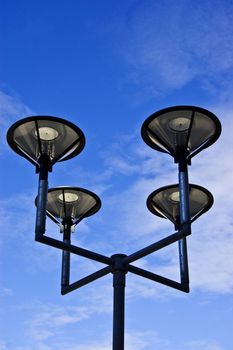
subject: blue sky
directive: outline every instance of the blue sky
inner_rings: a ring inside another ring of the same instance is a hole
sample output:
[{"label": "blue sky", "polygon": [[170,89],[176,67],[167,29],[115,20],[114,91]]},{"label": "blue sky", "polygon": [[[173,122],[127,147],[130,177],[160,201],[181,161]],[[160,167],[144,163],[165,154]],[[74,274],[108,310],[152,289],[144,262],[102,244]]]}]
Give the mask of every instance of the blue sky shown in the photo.
[{"label": "blue sky", "polygon": [[[172,105],[189,104],[209,109],[219,117],[223,128],[221,138],[212,146],[195,157],[190,172],[190,182],[206,187],[213,193],[215,200],[214,207],[193,224],[193,233],[188,240],[190,267],[191,293],[186,295],[132,275],[127,274],[126,305],[126,350],[232,350],[233,270],[232,174],[233,124],[232,82],[233,70],[233,3],[229,0],[198,1],[184,0],[131,0],[25,1],[2,1],[1,8],[1,46],[0,115],[1,131],[0,154],[2,167],[1,176],[1,266],[0,295],[1,301],[0,350],[106,350],[111,348],[112,324],[112,276],[108,276],[66,296],[60,296],[60,275],[61,251],[34,242],[34,226],[35,216],[34,199],[37,193],[37,179],[33,166],[13,152],[4,141],[7,130],[14,121],[30,115],[53,115],[67,119],[78,125],[85,134],[87,142],[83,152],[72,160],[55,165],[49,180],[49,186],[69,185],[83,187],[93,191],[101,197],[103,208],[95,215],[82,222],[73,235],[73,243],[109,256],[115,253],[130,253],[173,232],[173,226],[167,221],[154,217],[146,208],[146,199],[151,192],[159,187],[177,182],[176,167],[169,156],[149,149],[143,142],[140,135],[141,124],[152,112]],[[177,244],[138,262],[139,265],[170,278],[178,279]],[[72,281],[103,266],[84,259],[72,257]],[[47,234],[60,238],[57,226],[47,220]]]}]

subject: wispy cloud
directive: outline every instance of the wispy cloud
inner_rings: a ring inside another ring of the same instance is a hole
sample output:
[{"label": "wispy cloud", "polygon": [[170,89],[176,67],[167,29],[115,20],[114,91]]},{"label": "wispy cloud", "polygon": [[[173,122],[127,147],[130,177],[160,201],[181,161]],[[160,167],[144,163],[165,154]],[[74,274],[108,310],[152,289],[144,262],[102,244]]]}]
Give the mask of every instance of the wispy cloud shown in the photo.
[{"label": "wispy cloud", "polygon": [[0,289],[0,297],[10,297],[14,295],[14,293],[12,289],[11,288],[3,287],[1,288]]},{"label": "wispy cloud", "polygon": [[[78,306],[73,306],[65,304],[48,303],[44,303],[37,301],[27,305],[20,305],[20,312],[24,314],[24,319],[23,330],[25,338],[25,341],[21,342],[17,347],[12,347],[12,350],[24,348],[29,349],[51,349],[62,349],[60,348],[69,349],[81,349],[81,345],[76,345],[78,342],[72,341],[73,337],[67,336],[67,331],[72,334],[71,329],[73,324],[76,328],[79,323],[89,319],[95,313],[99,313],[101,308],[101,312],[103,312],[102,300],[97,303],[96,297],[93,303],[89,298],[89,303],[83,301],[78,303]],[[82,336],[80,333],[78,337],[79,341],[78,344],[82,344]],[[88,344],[83,344],[84,348],[90,349]],[[98,346],[95,343],[94,346]]]},{"label": "wispy cloud", "polygon": [[5,93],[2,91],[0,91],[0,151],[1,153],[3,149],[5,150],[10,148],[7,146],[6,139],[6,133],[8,129],[11,125],[13,123],[20,119],[32,114],[32,110],[24,103],[17,97],[14,97]]},{"label": "wispy cloud", "polygon": [[223,89],[220,95],[224,96],[231,85],[232,77],[231,70],[233,66],[232,12],[232,3],[226,0],[202,1],[197,2],[181,0],[174,2],[170,0],[161,2],[157,2],[150,0],[145,3],[137,2],[132,6],[128,13],[125,28],[127,46],[122,49],[124,57],[128,60],[131,67],[131,74],[128,78],[146,92],[149,97],[155,96],[168,91],[181,88],[192,80],[196,80],[200,86],[211,94],[219,93],[219,88]]},{"label": "wispy cloud", "polygon": [[81,307],[63,306],[52,304],[40,304],[33,305],[32,316],[25,324],[26,333],[29,338],[33,341],[43,341],[60,333],[61,331],[64,332],[64,326],[76,323],[88,318],[90,315],[90,311],[88,307]]},{"label": "wispy cloud", "polygon": [[0,350],[6,350],[7,349],[6,346],[5,342],[0,340]]},{"label": "wispy cloud", "polygon": [[[204,340],[206,339],[198,340],[190,340],[189,342],[185,342],[173,343],[167,339],[160,336],[157,332],[153,331],[137,332],[139,331],[126,331],[125,336],[125,350],[149,350],[153,349],[157,347],[161,350],[179,350],[183,349],[194,350],[200,350],[204,349],[209,350],[224,350],[224,348],[217,342],[213,340]],[[112,345],[111,340],[111,335],[108,333],[104,333],[97,342],[96,340],[88,341],[88,340],[78,343],[74,340],[67,339],[66,341],[62,340],[59,341],[55,339],[51,341],[46,340],[44,341],[36,341],[29,345],[25,344],[21,346],[16,346],[10,347],[4,342],[0,343],[0,349],[3,350],[50,350],[61,350],[59,349],[68,350],[107,350],[111,349]]]},{"label": "wispy cloud", "polygon": [[[76,341],[68,338],[65,342],[62,338],[58,340],[55,335],[48,331],[41,331],[40,324],[38,330],[38,334],[36,334],[36,324],[35,327],[35,334],[30,334],[30,329],[31,325],[29,325],[29,332],[26,333],[28,338],[24,345],[20,345],[16,347],[8,348],[9,350],[13,350],[30,349],[30,345],[32,349],[49,350],[51,349],[56,350],[60,349],[69,350],[109,350],[112,346],[111,341],[111,337],[110,333],[106,333],[100,336],[98,341],[94,340],[90,341],[88,340],[76,342]],[[161,337],[158,333],[150,331],[143,332],[131,331],[126,331],[125,336],[125,350],[141,350],[152,349],[152,347],[158,346],[162,350],[170,350],[170,341]],[[2,349],[6,349],[4,342]],[[43,328],[47,325],[46,321]]]},{"label": "wispy cloud", "polygon": [[203,350],[201,349],[210,350],[224,350],[224,348],[220,345],[213,341],[199,340],[195,340],[197,341],[190,341],[190,342],[186,344],[187,348],[187,349],[194,350]]}]

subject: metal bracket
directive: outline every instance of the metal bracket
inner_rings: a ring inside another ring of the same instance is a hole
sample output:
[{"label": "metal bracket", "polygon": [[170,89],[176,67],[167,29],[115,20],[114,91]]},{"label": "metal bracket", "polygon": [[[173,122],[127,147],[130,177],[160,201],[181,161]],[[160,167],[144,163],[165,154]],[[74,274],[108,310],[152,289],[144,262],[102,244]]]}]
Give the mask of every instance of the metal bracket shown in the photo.
[{"label": "metal bracket", "polygon": [[105,256],[98,253],[57,240],[44,235],[36,235],[35,240],[39,242],[74,254],[80,256],[108,265],[108,266],[97,271],[75,282],[61,287],[61,294],[64,295],[96,280],[110,273],[114,273],[118,271],[121,271],[125,273],[130,272],[140,276],[187,293],[189,292],[189,283],[182,281],[182,277],[180,283],[156,274],[137,267],[130,264],[133,262],[165,247],[175,242],[185,238],[191,234],[190,225],[185,225],[185,227],[179,231],[130,255],[120,254],[115,254],[110,257]]}]

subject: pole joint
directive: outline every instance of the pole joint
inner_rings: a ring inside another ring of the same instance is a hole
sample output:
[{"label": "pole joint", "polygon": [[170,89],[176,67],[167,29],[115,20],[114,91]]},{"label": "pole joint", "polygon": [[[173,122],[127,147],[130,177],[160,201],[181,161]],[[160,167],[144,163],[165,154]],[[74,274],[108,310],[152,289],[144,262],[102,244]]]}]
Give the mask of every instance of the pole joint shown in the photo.
[{"label": "pole joint", "polygon": [[113,260],[111,267],[112,265],[112,272],[113,274],[117,272],[122,272],[126,274],[128,271],[128,264],[124,262],[124,258],[128,256],[124,254],[115,254],[111,256],[112,262]]},{"label": "pole joint", "polygon": [[189,150],[188,150],[184,148],[179,148],[181,149],[177,149],[174,156],[174,162],[179,164],[180,171],[186,171],[183,169],[186,169],[187,165],[191,165],[191,159],[189,157],[190,153]]},{"label": "pole joint", "polygon": [[36,167],[36,173],[39,173],[41,178],[44,179],[45,176],[47,180],[47,175],[45,175],[49,172],[52,172],[52,163],[50,157],[46,154],[44,154],[40,156],[38,160],[38,165]]},{"label": "pole joint", "polygon": [[191,235],[192,231],[191,233],[191,222],[189,222],[182,224],[181,227],[180,226],[182,233],[183,231],[184,238],[190,235]]}]

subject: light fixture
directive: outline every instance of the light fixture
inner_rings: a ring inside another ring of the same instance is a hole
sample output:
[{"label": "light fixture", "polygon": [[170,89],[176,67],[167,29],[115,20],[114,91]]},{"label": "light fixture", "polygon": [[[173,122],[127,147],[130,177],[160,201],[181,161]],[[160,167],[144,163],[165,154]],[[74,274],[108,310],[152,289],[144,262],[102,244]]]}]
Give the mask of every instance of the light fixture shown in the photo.
[{"label": "light fixture", "polygon": [[83,150],[85,143],[85,138],[83,132],[74,124],[61,118],[49,116],[34,116],[26,118],[20,120],[11,126],[7,134],[7,140],[11,148],[17,153],[38,167],[42,158],[47,161],[52,165],[59,161],[63,161],[71,158],[79,154]]},{"label": "light fixture", "polygon": [[154,113],[144,121],[141,131],[142,137],[146,144],[147,144],[154,149],[159,151],[168,153],[176,159],[177,155],[181,152],[183,152],[189,160],[203,149],[214,143],[220,135],[221,131],[221,125],[217,117],[212,113],[206,109],[194,106],[174,106],[176,107],[171,107],[160,110]]},{"label": "light fixture", "polygon": [[[153,214],[163,218],[167,218],[175,224],[175,226],[179,226],[180,220],[180,201],[179,184],[173,185],[165,186],[156,190],[150,194],[147,200],[147,207]],[[190,219],[190,223],[197,219],[201,215],[210,209],[213,204],[213,197],[211,193],[206,189],[198,185],[190,184],[189,187],[189,201]]]},{"label": "light fixture", "polygon": [[[99,210],[101,206],[101,202],[98,196],[92,192],[83,188],[67,186],[61,186],[63,187],[50,188],[48,191],[47,199],[46,214],[56,223],[60,225],[69,224],[72,226],[76,225],[79,222],[85,217],[90,216],[94,214]],[[37,205],[37,197],[35,202]]]}]

